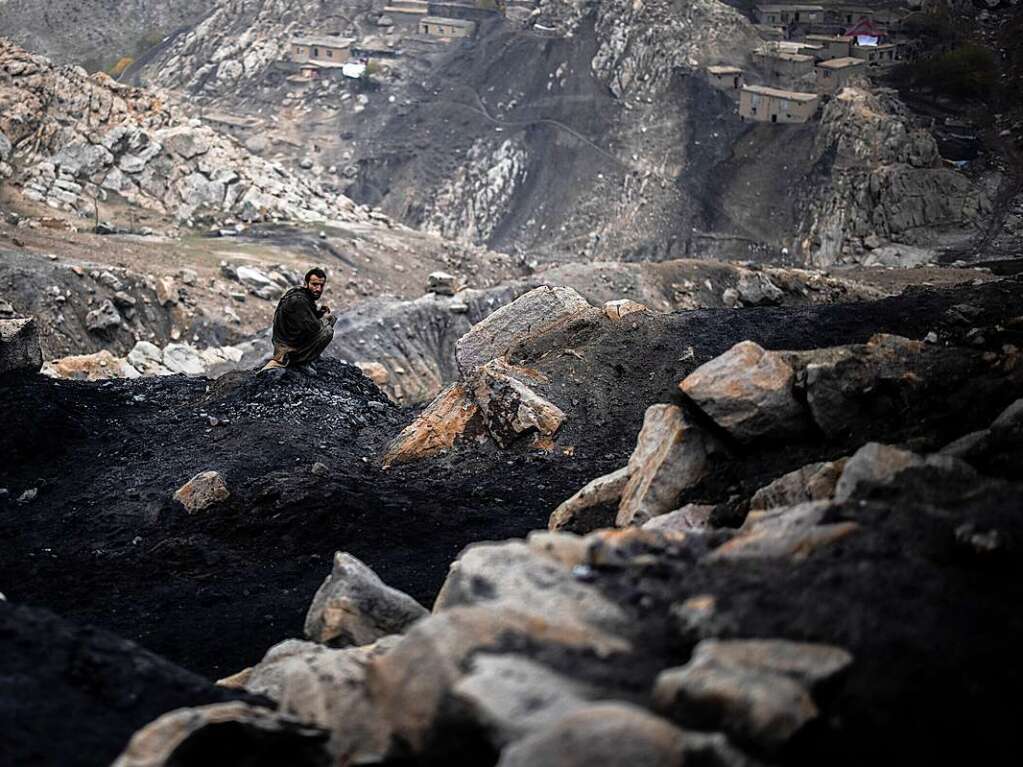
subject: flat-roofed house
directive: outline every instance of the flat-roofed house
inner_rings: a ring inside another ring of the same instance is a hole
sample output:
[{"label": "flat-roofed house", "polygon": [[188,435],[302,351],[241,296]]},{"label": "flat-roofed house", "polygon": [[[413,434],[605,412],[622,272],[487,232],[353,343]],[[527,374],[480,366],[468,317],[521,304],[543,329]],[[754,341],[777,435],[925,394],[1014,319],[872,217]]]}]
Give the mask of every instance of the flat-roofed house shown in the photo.
[{"label": "flat-roofed house", "polygon": [[812,72],[815,60],[813,56],[789,52],[775,48],[760,48],[753,52],[753,59],[762,69],[765,75],[775,81],[798,79]]},{"label": "flat-roofed house", "polygon": [[314,64],[341,65],[351,57],[351,51],[352,39],[333,36],[310,36],[292,38],[290,49],[291,60],[296,63],[303,64]]},{"label": "flat-roofed house", "polygon": [[835,93],[845,86],[852,77],[863,72],[866,62],[862,59],[850,57],[845,57],[818,62],[815,68],[817,93],[829,95]]},{"label": "flat-roofed house", "polygon": [[426,16],[420,20],[418,29],[420,34],[445,38],[472,37],[475,33],[477,23],[466,20],[434,16]]},{"label": "flat-roofed house", "polygon": [[890,43],[881,43],[870,45],[853,44],[849,52],[852,57],[861,59],[867,62],[871,66],[886,66],[895,62],[898,49],[897,45]]},{"label": "flat-roofed house", "polygon": [[759,24],[786,27],[791,24],[818,24],[824,21],[825,10],[823,6],[817,5],[789,4],[756,5],[756,19]]},{"label": "flat-roofed house", "polygon": [[420,20],[429,15],[429,3],[425,0],[392,0],[387,2],[382,11],[383,15],[388,17],[397,27],[407,30],[416,30]]},{"label": "flat-roofed house", "polygon": [[720,90],[738,90],[741,85],[743,70],[740,68],[732,66],[708,66],[706,69],[709,81],[712,86]]},{"label": "flat-roofed house", "polygon": [[821,51],[815,56],[820,60],[825,60],[849,57],[850,53],[850,48],[855,39],[851,36],[843,35],[836,35],[810,34],[804,38],[806,42],[821,46]]},{"label": "flat-roofed house", "polygon": [[805,123],[813,118],[819,105],[819,96],[812,94],[776,89],[759,85],[749,85],[741,87],[739,113],[742,119],[762,122],[781,123]]},{"label": "flat-roofed house", "polygon": [[756,24],[754,28],[761,39],[767,41],[780,41],[785,39],[785,30],[781,27]]}]

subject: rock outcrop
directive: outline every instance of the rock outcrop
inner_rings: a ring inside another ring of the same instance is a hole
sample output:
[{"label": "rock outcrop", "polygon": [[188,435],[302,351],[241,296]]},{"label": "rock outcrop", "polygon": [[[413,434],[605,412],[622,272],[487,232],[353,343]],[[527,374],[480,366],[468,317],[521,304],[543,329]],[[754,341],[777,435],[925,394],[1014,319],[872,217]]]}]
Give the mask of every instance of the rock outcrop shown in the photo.
[{"label": "rock outcrop", "polygon": [[[928,131],[915,128],[905,108],[889,95],[876,95],[860,87],[846,87],[825,106],[813,151],[818,164],[826,163],[831,174],[822,192],[808,206],[800,236],[811,263],[825,265],[854,260],[891,266],[913,266],[915,260],[934,261],[933,252],[911,247],[940,241],[941,235],[971,233],[982,215],[990,210],[991,202],[985,193],[966,176],[943,166],[934,137]],[[889,242],[910,246],[900,258],[897,246],[888,259],[873,259],[863,245],[869,244],[881,254],[880,244]]]},{"label": "rock outcrop", "polygon": [[33,373],[38,372],[42,365],[42,356],[39,344],[38,332],[34,319],[29,318],[19,319],[0,319],[0,375],[15,372],[24,372]]}]

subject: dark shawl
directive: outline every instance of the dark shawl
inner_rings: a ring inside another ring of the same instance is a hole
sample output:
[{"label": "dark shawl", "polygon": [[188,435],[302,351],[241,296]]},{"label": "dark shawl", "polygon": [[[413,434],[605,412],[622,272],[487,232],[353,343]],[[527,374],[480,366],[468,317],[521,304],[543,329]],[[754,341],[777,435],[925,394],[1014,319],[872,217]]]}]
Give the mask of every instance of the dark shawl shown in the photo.
[{"label": "dark shawl", "polygon": [[294,348],[304,347],[314,339],[323,327],[315,300],[307,289],[301,287],[290,289],[281,299],[276,309],[273,324],[273,343],[281,343]]}]

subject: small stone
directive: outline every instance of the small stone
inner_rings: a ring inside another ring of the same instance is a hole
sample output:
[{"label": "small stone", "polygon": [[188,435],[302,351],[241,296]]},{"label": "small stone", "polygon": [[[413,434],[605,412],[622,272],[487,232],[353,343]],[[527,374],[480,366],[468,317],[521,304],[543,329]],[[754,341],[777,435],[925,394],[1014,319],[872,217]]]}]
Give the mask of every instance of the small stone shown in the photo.
[{"label": "small stone", "polygon": [[203,511],[225,500],[230,497],[230,492],[222,476],[217,471],[205,471],[198,474],[175,492],[173,498],[184,506],[187,511],[191,514]]},{"label": "small stone", "polygon": [[315,476],[321,477],[325,477],[329,475],[329,471],[328,467],[324,464],[320,462],[315,462],[312,466],[310,472]]},{"label": "small stone", "polygon": [[38,494],[38,488],[31,488],[26,490],[18,497],[17,502],[21,504],[28,504],[35,500]]}]

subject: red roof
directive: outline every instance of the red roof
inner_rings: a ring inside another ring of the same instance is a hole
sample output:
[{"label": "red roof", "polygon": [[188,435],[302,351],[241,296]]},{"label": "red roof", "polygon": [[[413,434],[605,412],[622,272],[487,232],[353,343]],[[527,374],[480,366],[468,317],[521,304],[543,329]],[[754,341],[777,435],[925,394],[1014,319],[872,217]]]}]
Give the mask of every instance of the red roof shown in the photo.
[{"label": "red roof", "polygon": [[845,30],[844,34],[847,36],[866,35],[868,36],[879,37],[883,36],[883,31],[879,29],[873,21],[869,19],[862,19],[851,27]]}]

